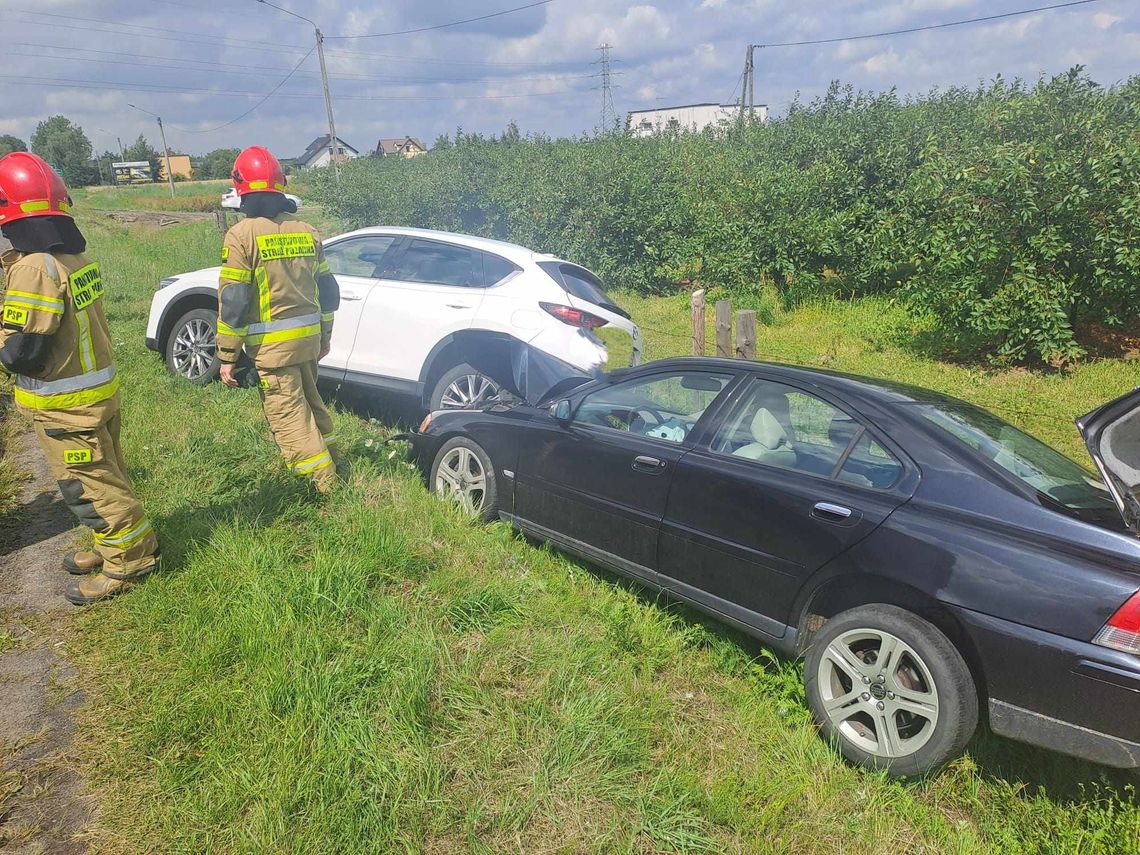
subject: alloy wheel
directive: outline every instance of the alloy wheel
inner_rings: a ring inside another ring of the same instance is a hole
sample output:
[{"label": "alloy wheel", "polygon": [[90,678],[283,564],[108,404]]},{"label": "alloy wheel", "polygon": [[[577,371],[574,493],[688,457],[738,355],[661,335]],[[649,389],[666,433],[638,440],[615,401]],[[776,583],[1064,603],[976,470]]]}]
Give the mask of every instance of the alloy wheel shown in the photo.
[{"label": "alloy wheel", "polygon": [[193,318],[184,325],[177,333],[172,350],[172,359],[175,369],[178,374],[191,380],[198,380],[207,374],[215,356],[216,346],[216,334],[214,329],[205,319]]},{"label": "alloy wheel", "polygon": [[895,635],[878,629],[860,628],[846,632],[832,641],[823,652],[816,675],[823,707],[834,730],[862,750],[885,759],[895,759],[915,754],[931,739],[939,719],[939,695],[929,668],[915,650]]},{"label": "alloy wheel", "polygon": [[437,471],[435,489],[437,496],[443,499],[450,499],[461,505],[470,515],[478,515],[482,510],[486,500],[487,476],[479,457],[468,447],[458,446],[449,451],[440,462]]},{"label": "alloy wheel", "polygon": [[440,403],[441,408],[448,409],[475,409],[488,403],[497,396],[500,390],[498,385],[489,378],[481,374],[467,374],[457,378],[447,386],[443,393]]}]

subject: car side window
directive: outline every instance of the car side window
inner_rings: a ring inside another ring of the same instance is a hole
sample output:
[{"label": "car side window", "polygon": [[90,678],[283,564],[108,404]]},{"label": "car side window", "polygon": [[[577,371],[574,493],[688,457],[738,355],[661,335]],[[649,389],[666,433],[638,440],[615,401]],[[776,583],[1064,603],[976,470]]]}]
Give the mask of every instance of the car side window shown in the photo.
[{"label": "car side window", "polygon": [[373,278],[381,278],[383,271],[382,266],[384,257],[395,241],[395,236],[368,236],[347,240],[325,247],[324,252],[326,259],[333,274]]},{"label": "car side window", "polygon": [[687,371],[637,378],[617,383],[586,396],[579,405],[574,416],[574,423],[605,428],[678,443],[683,442],[696,425],[703,414],[734,377],[730,374],[710,372]]},{"label": "car side window", "polygon": [[816,396],[775,381],[756,378],[745,396],[714,438],[711,447],[714,452],[865,486],[884,488],[894,485],[901,473],[901,464],[866,432],[864,425],[847,413]]},{"label": "car side window", "polygon": [[499,256],[484,251],[481,255],[485,287],[492,287],[497,285],[514,273],[521,270],[516,264]]},{"label": "car side window", "polygon": [[480,252],[456,245],[413,238],[399,258],[396,269],[386,277],[405,282],[446,285],[458,287],[482,287],[482,260]]}]

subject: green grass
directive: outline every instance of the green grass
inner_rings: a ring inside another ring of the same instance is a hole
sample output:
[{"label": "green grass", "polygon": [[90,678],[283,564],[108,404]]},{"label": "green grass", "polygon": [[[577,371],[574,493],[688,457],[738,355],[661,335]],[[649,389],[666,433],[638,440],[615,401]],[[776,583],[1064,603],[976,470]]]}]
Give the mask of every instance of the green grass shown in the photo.
[{"label": "green grass", "polygon": [[[285,474],[267,434],[255,392],[193,387],[171,378],[141,343],[153,283],[161,276],[214,263],[219,239],[210,224],[153,229],[85,222],[92,255],[103,267],[124,392],[124,442],[135,483],[161,535],[165,570],[124,598],[74,616],[79,629],[68,650],[86,686],[78,751],[100,806],[92,843],[102,852],[416,852],[1129,853],[1140,850],[1140,811],[1125,776],[980,734],[965,757],[931,779],[900,784],[847,767],[817,738],[803,704],[798,665],[777,660],[753,642],[614,577],[517,538],[503,525],[475,526],[433,499],[400,455],[391,458],[384,426],[338,411],[337,429],[353,459],[353,475],[344,489],[323,503]],[[1122,363],[1091,365],[1069,376],[988,373],[932,363],[899,346],[897,319],[879,303],[832,309],[806,308],[762,330],[764,355],[902,377],[986,402],[1004,400],[1067,419],[1118,390],[1128,370]],[[624,300],[648,332],[651,356],[682,351],[686,310],[680,300]]]},{"label": "green grass", "polygon": [[213,211],[219,208],[222,193],[231,185],[231,181],[222,180],[175,182],[175,196],[171,198],[169,186],[165,183],[122,187],[98,186],[80,190],[75,195],[77,215],[82,218],[84,209],[107,211],[138,210],[171,211]]}]

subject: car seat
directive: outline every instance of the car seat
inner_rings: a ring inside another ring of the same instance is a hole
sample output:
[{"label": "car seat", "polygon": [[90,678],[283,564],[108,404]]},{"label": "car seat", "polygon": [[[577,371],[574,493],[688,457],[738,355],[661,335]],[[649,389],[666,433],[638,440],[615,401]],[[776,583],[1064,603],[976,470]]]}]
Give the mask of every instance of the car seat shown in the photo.
[{"label": "car seat", "polygon": [[797,459],[796,453],[789,443],[785,429],[768,409],[762,407],[757,409],[750,426],[752,441],[733,452],[734,456],[739,456],[769,464],[786,467],[795,467]]}]

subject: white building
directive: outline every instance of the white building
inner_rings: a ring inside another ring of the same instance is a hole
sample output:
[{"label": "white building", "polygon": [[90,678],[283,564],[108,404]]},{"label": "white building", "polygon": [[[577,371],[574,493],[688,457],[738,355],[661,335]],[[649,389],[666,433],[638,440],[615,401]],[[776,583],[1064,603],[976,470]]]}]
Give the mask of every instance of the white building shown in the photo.
[{"label": "white building", "polygon": [[[295,160],[299,169],[307,169],[328,166],[331,160],[330,156],[329,135],[326,134],[315,139],[301,156]],[[350,159],[354,159],[360,156],[358,151],[346,143],[337,136],[337,162],[342,163]]]},{"label": "white building", "polygon": [[[689,132],[698,132],[708,127],[724,128],[736,121],[740,114],[740,105],[723,105],[716,103],[702,103],[696,104],[666,107],[630,112],[628,116],[628,126],[635,136],[647,136],[665,131],[674,130]],[[767,105],[755,105],[755,118],[759,121],[767,121],[768,115]]]}]

